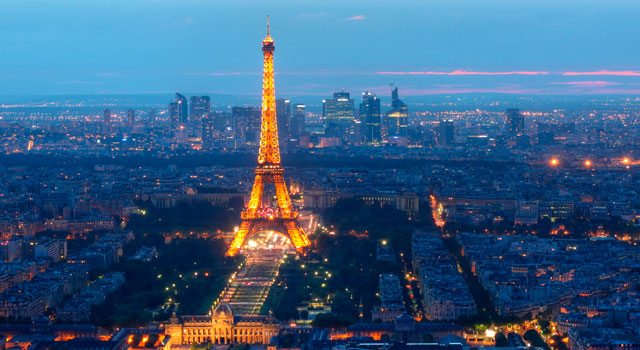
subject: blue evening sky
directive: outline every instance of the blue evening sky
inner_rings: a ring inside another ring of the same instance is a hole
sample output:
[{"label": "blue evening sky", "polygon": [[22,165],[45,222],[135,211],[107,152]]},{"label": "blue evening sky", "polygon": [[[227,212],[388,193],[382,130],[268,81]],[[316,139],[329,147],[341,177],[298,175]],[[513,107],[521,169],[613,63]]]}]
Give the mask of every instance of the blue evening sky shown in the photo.
[{"label": "blue evening sky", "polygon": [[65,94],[160,93],[176,91],[236,94],[258,94],[260,89],[261,51],[260,43],[265,31],[265,16],[270,13],[276,48],[277,93],[292,95],[328,95],[335,90],[346,89],[355,93],[368,89],[388,93],[388,84],[396,83],[406,95],[469,92],[495,92],[540,94],[621,93],[640,95],[640,1],[634,0],[307,0],[274,1],[247,0],[0,0],[0,94]]}]

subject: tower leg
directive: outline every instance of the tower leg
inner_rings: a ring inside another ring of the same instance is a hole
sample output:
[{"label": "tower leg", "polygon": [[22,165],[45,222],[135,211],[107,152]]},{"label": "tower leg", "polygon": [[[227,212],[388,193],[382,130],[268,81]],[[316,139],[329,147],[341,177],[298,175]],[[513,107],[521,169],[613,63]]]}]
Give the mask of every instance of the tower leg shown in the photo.
[{"label": "tower leg", "polygon": [[247,208],[247,213],[252,216],[254,216],[258,208],[261,206],[263,197],[264,185],[264,179],[262,175],[256,174],[249,202]]},{"label": "tower leg", "polygon": [[306,250],[310,247],[310,242],[307,236],[304,231],[296,220],[287,220],[283,222],[287,232],[287,234],[291,241],[297,252],[301,255],[306,255]]},{"label": "tower leg", "polygon": [[225,256],[236,256],[244,244],[245,241],[250,232],[252,224],[248,221],[243,221],[240,226],[238,230],[235,234],[235,236],[228,249]]},{"label": "tower leg", "polygon": [[283,215],[283,216],[288,217],[291,213],[292,209],[291,200],[283,177],[280,173],[273,176],[273,182],[275,189],[277,204],[279,209]]}]

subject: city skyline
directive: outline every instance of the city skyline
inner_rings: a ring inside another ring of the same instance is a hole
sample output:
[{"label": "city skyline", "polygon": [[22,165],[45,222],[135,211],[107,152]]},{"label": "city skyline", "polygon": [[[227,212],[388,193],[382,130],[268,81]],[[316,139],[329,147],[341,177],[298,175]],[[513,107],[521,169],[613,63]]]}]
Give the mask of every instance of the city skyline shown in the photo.
[{"label": "city skyline", "polygon": [[259,24],[267,13],[273,17],[273,30],[279,37],[278,49],[283,54],[276,63],[276,77],[279,86],[278,95],[304,95],[327,96],[342,89],[353,92],[372,91],[378,95],[387,94],[389,82],[399,85],[405,96],[468,93],[549,94],[640,94],[640,67],[637,62],[639,48],[629,44],[640,34],[633,15],[640,7],[632,1],[619,0],[605,3],[594,1],[521,1],[516,4],[503,0],[483,1],[429,2],[403,1],[391,8],[383,1],[343,3],[337,1],[264,4],[252,1],[215,3],[193,0],[184,2],[158,1],[110,2],[88,1],[79,5],[71,1],[56,2],[34,1],[27,5],[8,1],[0,15],[4,28],[2,38],[8,54],[0,58],[1,95],[42,94],[66,94],[169,93],[175,91],[196,91],[237,95],[256,95],[259,90],[260,61],[251,55],[259,38]]}]

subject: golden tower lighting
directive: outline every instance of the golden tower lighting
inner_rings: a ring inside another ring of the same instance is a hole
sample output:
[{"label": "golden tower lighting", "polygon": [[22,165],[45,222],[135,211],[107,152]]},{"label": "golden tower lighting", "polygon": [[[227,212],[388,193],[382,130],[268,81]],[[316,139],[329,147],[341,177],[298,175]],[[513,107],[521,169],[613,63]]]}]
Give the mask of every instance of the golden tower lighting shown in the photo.
[{"label": "golden tower lighting", "polygon": [[[263,77],[262,96],[261,129],[258,158],[258,164],[255,170],[255,178],[248,205],[241,214],[242,222],[235,235],[227,251],[227,256],[234,256],[238,254],[248,237],[263,231],[272,230],[288,236],[296,250],[300,254],[305,254],[306,250],[310,245],[309,239],[297,220],[298,214],[293,208],[283,175],[284,171],[281,164],[277,126],[273,57],[275,48],[273,39],[270,35],[269,17],[267,15],[267,33],[262,42],[263,60]],[[276,208],[266,208],[263,204],[264,191],[265,185],[273,185],[275,189],[276,201]]]}]

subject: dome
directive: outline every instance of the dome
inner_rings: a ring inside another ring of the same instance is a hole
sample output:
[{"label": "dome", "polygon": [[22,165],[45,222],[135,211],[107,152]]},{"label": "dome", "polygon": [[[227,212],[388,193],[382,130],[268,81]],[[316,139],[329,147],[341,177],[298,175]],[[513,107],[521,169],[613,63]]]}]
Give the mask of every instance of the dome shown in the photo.
[{"label": "dome", "polygon": [[231,308],[229,304],[225,303],[220,303],[214,308],[213,313],[213,317],[216,318],[229,318],[233,317],[232,309]]}]

